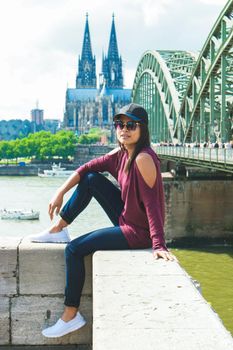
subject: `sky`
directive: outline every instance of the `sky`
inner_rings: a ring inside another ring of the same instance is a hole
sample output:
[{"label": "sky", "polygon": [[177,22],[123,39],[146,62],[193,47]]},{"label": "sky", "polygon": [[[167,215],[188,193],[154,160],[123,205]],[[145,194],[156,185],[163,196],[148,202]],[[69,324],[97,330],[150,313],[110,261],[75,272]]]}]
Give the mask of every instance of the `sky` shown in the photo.
[{"label": "sky", "polygon": [[132,88],[135,72],[140,59],[146,50],[186,50],[194,52],[200,51],[210,31],[227,1],[221,0],[75,0],[0,0],[0,119],[30,119],[30,111],[37,106],[44,110],[44,117],[63,119],[65,103],[65,95],[67,87],[74,88],[77,71],[78,57],[81,53],[86,16],[88,12],[92,51],[96,58],[96,72],[98,77],[101,70],[102,51],[107,53],[113,12],[114,13],[119,52],[123,60],[124,84],[126,88]]}]

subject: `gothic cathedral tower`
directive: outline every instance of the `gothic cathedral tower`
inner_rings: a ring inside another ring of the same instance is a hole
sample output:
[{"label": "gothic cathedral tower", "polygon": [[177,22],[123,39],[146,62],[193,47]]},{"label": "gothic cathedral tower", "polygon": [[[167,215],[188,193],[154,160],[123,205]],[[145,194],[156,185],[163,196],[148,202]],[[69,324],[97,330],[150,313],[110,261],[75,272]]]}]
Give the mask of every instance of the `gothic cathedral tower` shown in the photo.
[{"label": "gothic cathedral tower", "polygon": [[118,53],[118,47],[116,35],[115,24],[114,19],[114,15],[113,13],[112,20],[112,24],[111,29],[110,38],[107,57],[103,56],[102,65],[102,73],[100,76],[100,89],[102,88],[105,83],[105,88],[116,89],[123,89],[123,83],[122,64],[122,60]]},{"label": "gothic cathedral tower", "polygon": [[79,55],[78,69],[78,73],[76,79],[76,87],[77,89],[84,88],[92,88],[96,89],[96,64],[95,55],[93,58],[92,52],[90,35],[89,28],[88,18],[88,14],[86,14],[86,22],[83,42],[81,60]]},{"label": "gothic cathedral tower", "polygon": [[96,68],[96,60],[92,53],[88,19],[88,13],[86,19],[83,43],[81,56],[78,60],[78,72],[76,76],[76,88],[67,88],[66,93],[66,97],[64,119],[64,127],[71,129],[76,131],[78,135],[84,134],[89,132],[90,128],[97,127],[104,128],[110,130],[112,134],[112,143],[113,141],[113,117],[119,110],[122,106],[128,104],[131,100],[131,89],[123,89],[122,60],[118,52],[118,47],[115,28],[114,15],[113,16],[108,51],[107,55],[102,57],[102,72],[100,75],[100,85],[97,89]]}]

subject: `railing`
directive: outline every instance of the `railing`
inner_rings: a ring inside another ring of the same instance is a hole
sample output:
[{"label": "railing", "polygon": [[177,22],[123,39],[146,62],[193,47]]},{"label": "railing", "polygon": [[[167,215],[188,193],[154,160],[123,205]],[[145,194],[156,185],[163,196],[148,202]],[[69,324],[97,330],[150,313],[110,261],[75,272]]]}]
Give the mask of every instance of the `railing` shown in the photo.
[{"label": "railing", "polygon": [[170,159],[174,159],[182,161],[182,162],[205,167],[210,167],[229,172],[233,172],[233,149],[219,148],[202,148],[198,147],[170,146],[162,146],[152,145],[158,155],[163,156]]}]

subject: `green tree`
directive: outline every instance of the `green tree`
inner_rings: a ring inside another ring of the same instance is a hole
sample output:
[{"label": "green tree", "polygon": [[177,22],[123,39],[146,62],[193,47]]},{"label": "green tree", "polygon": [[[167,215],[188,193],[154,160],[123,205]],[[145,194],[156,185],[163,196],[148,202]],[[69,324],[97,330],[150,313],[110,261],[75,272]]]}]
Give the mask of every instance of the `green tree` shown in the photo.
[{"label": "green tree", "polygon": [[41,160],[48,159],[55,157],[66,158],[74,156],[76,149],[76,145],[78,140],[73,131],[66,131],[64,130],[52,135],[51,132],[42,131],[32,134],[25,138],[19,139],[12,141],[0,141],[0,158],[11,159],[16,159],[20,157],[34,157]]},{"label": "green tree", "polygon": [[8,163],[11,158],[12,160],[14,156],[13,145],[11,141],[0,141],[0,158],[2,159],[6,159],[8,165]]}]

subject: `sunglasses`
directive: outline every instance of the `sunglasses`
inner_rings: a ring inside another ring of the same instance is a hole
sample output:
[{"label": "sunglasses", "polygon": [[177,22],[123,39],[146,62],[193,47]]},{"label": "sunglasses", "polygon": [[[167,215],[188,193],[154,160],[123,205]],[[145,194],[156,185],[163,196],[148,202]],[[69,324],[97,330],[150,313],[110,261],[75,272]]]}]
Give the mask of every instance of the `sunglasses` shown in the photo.
[{"label": "sunglasses", "polygon": [[120,120],[116,120],[115,122],[114,120],[114,125],[115,129],[118,129],[123,130],[123,129],[126,125],[126,129],[129,131],[133,131],[136,130],[137,126],[141,124],[140,123],[133,121],[129,121],[125,123],[124,123]]}]

